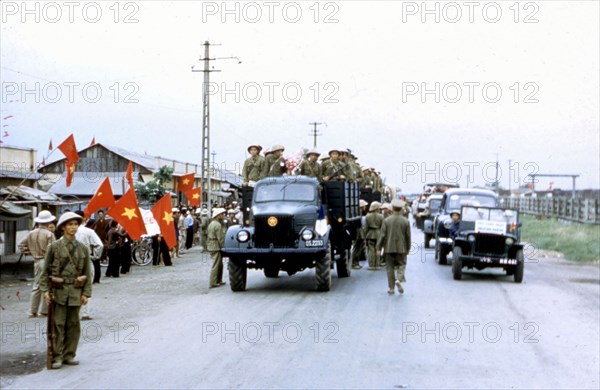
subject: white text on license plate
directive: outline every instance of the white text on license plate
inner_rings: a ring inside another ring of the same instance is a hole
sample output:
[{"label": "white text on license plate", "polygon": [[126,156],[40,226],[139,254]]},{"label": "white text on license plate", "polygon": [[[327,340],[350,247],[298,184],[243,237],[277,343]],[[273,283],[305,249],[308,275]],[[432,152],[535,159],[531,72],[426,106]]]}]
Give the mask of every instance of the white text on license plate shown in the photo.
[{"label": "white text on license plate", "polygon": [[323,245],[323,240],[309,240],[311,241],[306,241],[306,247],[322,247]]}]

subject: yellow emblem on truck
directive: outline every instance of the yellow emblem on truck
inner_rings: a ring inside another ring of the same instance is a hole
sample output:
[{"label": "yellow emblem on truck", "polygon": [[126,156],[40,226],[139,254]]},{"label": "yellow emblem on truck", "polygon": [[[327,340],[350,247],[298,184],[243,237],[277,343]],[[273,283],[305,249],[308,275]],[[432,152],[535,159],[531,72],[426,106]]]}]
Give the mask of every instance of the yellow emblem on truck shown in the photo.
[{"label": "yellow emblem on truck", "polygon": [[268,218],[267,222],[270,227],[275,227],[278,223],[278,219],[276,217],[272,216]]}]

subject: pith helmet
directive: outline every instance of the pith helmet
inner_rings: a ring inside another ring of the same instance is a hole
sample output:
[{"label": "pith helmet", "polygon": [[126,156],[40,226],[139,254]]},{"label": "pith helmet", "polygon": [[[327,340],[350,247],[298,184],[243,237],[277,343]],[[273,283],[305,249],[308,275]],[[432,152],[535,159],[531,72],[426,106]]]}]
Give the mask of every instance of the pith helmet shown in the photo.
[{"label": "pith helmet", "polygon": [[80,225],[83,221],[83,217],[82,217],[77,214],[73,212],[65,212],[60,218],[56,227],[58,231],[62,225],[72,220],[77,220]]},{"label": "pith helmet", "polygon": [[359,202],[359,207],[362,207],[360,208],[368,206],[368,202],[364,201],[366,200],[360,199]]},{"label": "pith helmet", "polygon": [[312,154],[316,155],[318,158],[320,155],[320,154],[316,149],[312,149],[310,150],[306,153],[306,155],[307,157],[311,155]]},{"label": "pith helmet", "polygon": [[48,210],[44,210],[40,212],[36,218],[34,218],[34,222],[43,224],[52,222],[56,220],[56,219]]},{"label": "pith helmet", "polygon": [[279,144],[274,145],[270,150],[273,153],[279,150],[284,151],[285,149],[285,147]]},{"label": "pith helmet", "polygon": [[340,151],[337,149],[331,149],[328,153],[328,154],[330,157],[333,152],[338,152],[336,153],[340,154]]},{"label": "pith helmet", "polygon": [[450,214],[451,217],[453,214],[457,214],[460,218],[461,214],[461,211],[459,210],[452,210]]},{"label": "pith helmet", "polygon": [[225,214],[226,212],[227,211],[223,208],[216,208],[212,210],[212,218],[216,218],[217,216],[221,214]]},{"label": "pith helmet", "polygon": [[369,210],[370,212],[375,211],[381,208],[382,204],[376,201],[375,201],[371,203]]},{"label": "pith helmet", "polygon": [[250,153],[250,149],[254,147],[255,148],[257,148],[259,153],[262,151],[262,146],[261,146],[257,144],[252,144],[254,145],[250,145],[247,150],[248,150],[248,153]]},{"label": "pith helmet", "polygon": [[397,209],[399,210],[403,208],[406,204],[407,203],[399,199],[394,199],[391,204],[391,205],[393,209]]}]

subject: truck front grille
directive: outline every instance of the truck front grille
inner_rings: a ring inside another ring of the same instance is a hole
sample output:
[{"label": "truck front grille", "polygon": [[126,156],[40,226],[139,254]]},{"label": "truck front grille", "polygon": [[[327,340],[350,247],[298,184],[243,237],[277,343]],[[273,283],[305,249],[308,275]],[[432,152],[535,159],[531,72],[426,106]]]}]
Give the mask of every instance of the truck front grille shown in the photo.
[{"label": "truck front grille", "polygon": [[484,255],[491,255],[500,256],[505,254],[506,246],[505,242],[505,238],[506,237],[492,234],[484,234],[480,233],[476,235],[475,250],[475,254],[483,256]]},{"label": "truck front grille", "polygon": [[[254,226],[255,224],[254,237],[255,248],[267,248],[272,246],[275,248],[293,247],[296,237],[294,230],[294,216],[255,216]],[[277,218],[277,225],[272,227],[268,222],[271,217]]]}]

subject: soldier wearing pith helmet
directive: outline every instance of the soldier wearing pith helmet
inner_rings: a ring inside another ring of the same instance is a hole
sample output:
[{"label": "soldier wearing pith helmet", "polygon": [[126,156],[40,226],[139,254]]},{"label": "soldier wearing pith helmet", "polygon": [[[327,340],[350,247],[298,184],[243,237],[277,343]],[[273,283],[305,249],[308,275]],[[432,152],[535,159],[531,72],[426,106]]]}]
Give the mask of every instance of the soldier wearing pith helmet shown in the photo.
[{"label": "soldier wearing pith helmet", "polygon": [[316,179],[321,180],[321,165],[318,164],[317,160],[321,154],[315,149],[311,149],[306,153],[306,157],[299,166],[298,171],[300,175],[318,178]]},{"label": "soldier wearing pith helmet", "polygon": [[243,180],[243,186],[248,186],[252,182],[258,181],[263,178],[262,175],[263,174],[265,161],[263,157],[259,154],[262,149],[261,145],[255,144],[248,146],[248,153],[252,156],[245,160],[242,172]]},{"label": "soldier wearing pith helmet", "polygon": [[344,171],[345,165],[340,159],[340,151],[337,149],[333,149],[328,152],[330,159],[322,164],[322,171],[323,181],[336,180],[345,180],[346,176],[344,175]]},{"label": "soldier wearing pith helmet", "polygon": [[63,237],[48,246],[39,287],[44,293],[47,304],[52,306],[53,315],[52,330],[56,336],[53,343],[53,356],[52,369],[61,368],[63,364],[72,365],[80,364],[75,358],[80,335],[80,306],[87,304],[92,292],[91,262],[88,248],[82,243],[75,239],[75,235],[84,218],[72,212],[66,212],[60,217],[56,229],[63,232]]},{"label": "soldier wearing pith helmet", "polygon": [[271,148],[272,156],[272,162],[269,168],[268,175],[270,177],[278,177],[283,176],[283,174],[287,172],[287,168],[285,164],[285,160],[283,157],[283,153],[285,149],[283,145],[276,144]]},{"label": "soldier wearing pith helmet", "polygon": [[226,283],[222,282],[223,266],[221,249],[224,247],[226,230],[227,229],[224,221],[226,212],[225,208],[216,208],[212,210],[212,220],[208,226],[207,243],[207,249],[213,260],[210,276],[209,285],[212,288],[221,286]]},{"label": "soldier wearing pith helmet", "polygon": [[377,242],[377,252],[380,254],[383,249],[386,262],[388,281],[388,294],[394,294],[395,286],[401,294],[405,291],[400,283],[405,282],[405,272],[407,261],[407,255],[410,251],[411,245],[411,232],[410,225],[407,219],[402,216],[403,201],[395,198],[392,202],[393,215],[386,219],[383,223]]},{"label": "soldier wearing pith helmet", "polygon": [[379,212],[382,205],[379,202],[375,201],[370,204],[369,211],[366,217],[365,235],[365,239],[367,243],[367,248],[368,270],[376,270],[380,268],[379,255],[375,253],[376,246],[376,242],[379,236],[380,230],[384,220],[384,217]]}]

